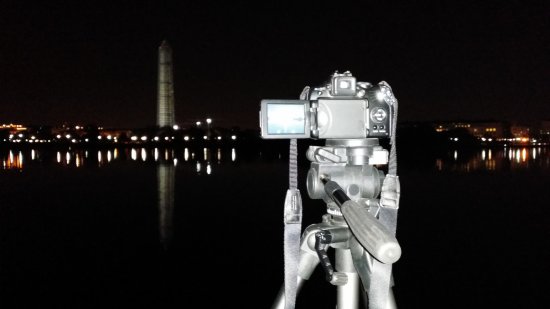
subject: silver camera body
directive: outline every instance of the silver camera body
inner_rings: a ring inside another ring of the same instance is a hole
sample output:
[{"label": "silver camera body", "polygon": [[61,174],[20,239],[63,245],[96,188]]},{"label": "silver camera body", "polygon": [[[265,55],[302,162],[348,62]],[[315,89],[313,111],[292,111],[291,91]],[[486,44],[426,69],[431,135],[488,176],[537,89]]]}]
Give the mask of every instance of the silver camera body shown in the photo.
[{"label": "silver camera body", "polygon": [[374,85],[367,82],[358,82],[350,72],[340,73],[335,72],[331,77],[328,83],[320,87],[312,88],[306,86],[302,92],[299,100],[265,99],[261,101],[260,121],[261,133],[262,138],[268,139],[297,138],[335,139],[377,138],[390,137],[392,133],[392,101],[394,97],[389,85],[385,83]]}]

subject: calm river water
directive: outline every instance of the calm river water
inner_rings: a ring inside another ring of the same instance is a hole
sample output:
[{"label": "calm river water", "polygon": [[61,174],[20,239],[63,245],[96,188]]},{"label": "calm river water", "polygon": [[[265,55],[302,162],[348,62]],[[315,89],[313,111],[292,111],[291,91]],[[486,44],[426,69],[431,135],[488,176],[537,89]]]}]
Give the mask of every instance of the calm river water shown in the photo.
[{"label": "calm river water", "polygon": [[[139,148],[85,149],[12,149],[0,146],[0,308],[21,308],[36,302],[47,308],[95,308],[115,306],[126,308],[254,308],[269,308],[283,280],[282,205],[288,182],[286,156],[234,148],[189,149]],[[542,307],[547,299],[549,264],[550,148],[506,148],[502,149],[456,150],[441,151],[437,155],[418,153],[416,149],[401,149],[399,155],[402,194],[397,236],[403,249],[402,258],[394,265],[395,293],[399,308],[483,308],[533,308]],[[298,308],[334,308],[335,289],[324,281],[321,269],[317,269],[298,297]],[[304,226],[319,222],[324,211],[324,203],[307,198],[305,176],[309,167],[301,152],[300,185],[304,200]]]}]

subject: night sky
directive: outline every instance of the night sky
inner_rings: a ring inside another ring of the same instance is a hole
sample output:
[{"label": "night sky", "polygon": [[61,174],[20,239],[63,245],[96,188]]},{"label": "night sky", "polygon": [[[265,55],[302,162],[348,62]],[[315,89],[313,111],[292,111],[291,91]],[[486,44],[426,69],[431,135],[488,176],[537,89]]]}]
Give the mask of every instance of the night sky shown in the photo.
[{"label": "night sky", "polygon": [[176,122],[183,123],[211,117],[217,125],[257,128],[259,103],[262,98],[297,99],[304,86],[319,86],[335,71],[351,71],[359,80],[374,83],[385,80],[392,86],[400,104],[400,121],[491,119],[531,122],[550,118],[549,56],[550,2],[546,1],[406,1],[401,3],[386,1],[312,3],[286,5],[279,1],[196,1],[148,2],[124,1],[102,4],[96,1],[37,2],[3,1],[0,5],[0,123],[47,124],[96,124],[108,127],[147,127],[155,124],[156,110],[157,52],[162,40],[166,39],[173,48],[175,84]]}]

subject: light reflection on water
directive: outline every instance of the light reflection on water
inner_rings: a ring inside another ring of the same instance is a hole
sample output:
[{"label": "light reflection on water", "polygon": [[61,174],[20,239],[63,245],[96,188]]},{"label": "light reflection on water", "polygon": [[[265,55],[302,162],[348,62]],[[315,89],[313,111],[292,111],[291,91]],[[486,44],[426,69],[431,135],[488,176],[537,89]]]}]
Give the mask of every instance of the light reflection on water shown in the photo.
[{"label": "light reflection on water", "polygon": [[3,154],[2,163],[3,170],[4,169],[22,169],[23,167],[23,157],[21,151],[17,152],[19,153],[14,154],[14,151],[10,150],[7,154]]},{"label": "light reflection on water", "polygon": [[[97,156],[90,156],[87,150],[44,150],[40,149],[18,150],[0,150],[0,159],[4,170],[13,169],[22,170],[34,165],[54,164],[63,167],[72,167],[79,168],[90,166],[105,167],[117,161],[129,161],[139,164],[151,162],[162,163],[169,163],[174,166],[181,164],[187,164],[194,167],[196,173],[209,175],[216,171],[213,164],[218,165],[224,163],[233,163],[237,161],[237,149],[213,148],[203,148],[195,149],[189,148],[179,149],[139,148],[135,147],[97,150]],[[485,171],[535,169],[550,169],[550,147],[530,147],[528,148],[513,148],[493,149],[489,148],[469,151],[461,149],[450,150],[434,158],[433,165],[437,171],[471,172],[478,171]]]},{"label": "light reflection on water", "polygon": [[[219,164],[227,162],[234,163],[237,158],[237,150],[234,148],[228,149],[216,148],[212,149],[208,148],[197,149],[185,148],[183,150],[150,148],[135,148],[121,148],[98,150],[96,156],[88,156],[88,150],[43,150],[39,149],[21,150],[8,150],[4,151],[0,150],[0,159],[2,163],[2,169],[6,170],[11,169],[21,170],[35,166],[54,164],[66,168],[80,168],[90,166],[105,167],[117,161],[129,161],[138,164],[153,162],[160,164],[169,164],[176,167],[181,162],[185,162],[191,166],[195,165],[197,174],[205,173],[211,175],[214,169],[211,163],[214,152],[216,155],[216,163]],[[195,155],[197,151],[200,155]]]},{"label": "light reflection on water", "polygon": [[550,169],[550,148],[544,147],[523,147],[525,148],[483,149],[475,151],[454,150],[446,155],[436,158],[435,163],[435,168],[439,171],[455,171],[460,172],[489,171],[518,170],[535,168],[540,169]]}]

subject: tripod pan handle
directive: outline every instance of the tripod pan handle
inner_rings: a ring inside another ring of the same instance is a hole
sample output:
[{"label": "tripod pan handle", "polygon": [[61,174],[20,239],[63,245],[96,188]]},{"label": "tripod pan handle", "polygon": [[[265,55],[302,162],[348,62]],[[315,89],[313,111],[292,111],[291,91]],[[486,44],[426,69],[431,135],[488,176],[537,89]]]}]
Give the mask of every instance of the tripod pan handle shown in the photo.
[{"label": "tripod pan handle", "polygon": [[334,181],[326,179],[322,179],[324,183],[324,189],[328,196],[340,206],[340,210],[350,229],[359,242],[371,255],[384,264],[391,264],[396,262],[401,256],[401,248],[396,238],[375,216],[370,213],[367,208],[350,199],[338,184]]},{"label": "tripod pan handle", "polygon": [[341,205],[341,211],[353,234],[365,249],[378,260],[385,264],[391,264],[396,262],[401,256],[401,248],[397,240],[387,228],[378,220],[363,206],[352,200],[348,200]]}]

